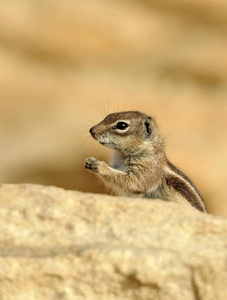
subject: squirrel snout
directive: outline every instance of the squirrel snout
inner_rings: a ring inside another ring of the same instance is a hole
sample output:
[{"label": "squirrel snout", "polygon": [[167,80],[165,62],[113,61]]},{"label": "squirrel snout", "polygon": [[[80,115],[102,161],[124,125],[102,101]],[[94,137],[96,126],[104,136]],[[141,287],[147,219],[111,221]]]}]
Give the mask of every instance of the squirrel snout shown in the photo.
[{"label": "squirrel snout", "polygon": [[89,131],[93,138],[95,135],[94,127],[92,127]]}]

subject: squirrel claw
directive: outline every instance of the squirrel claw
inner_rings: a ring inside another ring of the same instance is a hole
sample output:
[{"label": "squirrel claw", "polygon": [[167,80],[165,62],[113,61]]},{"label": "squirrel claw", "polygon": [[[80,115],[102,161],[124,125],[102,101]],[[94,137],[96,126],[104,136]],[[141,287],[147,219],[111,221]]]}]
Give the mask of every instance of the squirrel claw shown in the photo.
[{"label": "squirrel claw", "polygon": [[85,169],[88,169],[96,173],[100,172],[99,171],[99,167],[102,162],[97,160],[93,157],[88,157],[90,158],[86,158],[85,163]]}]

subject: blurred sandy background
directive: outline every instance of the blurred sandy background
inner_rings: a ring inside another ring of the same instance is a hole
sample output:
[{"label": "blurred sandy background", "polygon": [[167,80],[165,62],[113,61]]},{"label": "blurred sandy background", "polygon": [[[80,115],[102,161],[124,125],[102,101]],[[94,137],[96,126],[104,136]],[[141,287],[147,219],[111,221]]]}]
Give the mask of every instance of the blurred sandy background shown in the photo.
[{"label": "blurred sandy background", "polygon": [[155,116],[166,139],[168,157],[192,178],[205,198],[211,213],[227,216],[227,133],[227,1],[215,0],[206,1],[192,0],[150,0],[118,1],[92,0],[88,1],[50,0],[23,0],[19,1],[1,0],[0,5],[0,181],[14,183],[28,182],[52,185],[89,192],[104,192],[96,183],[96,178],[84,170],[84,160],[88,155],[107,160],[110,152],[89,137],[88,129],[110,112],[137,109]]}]

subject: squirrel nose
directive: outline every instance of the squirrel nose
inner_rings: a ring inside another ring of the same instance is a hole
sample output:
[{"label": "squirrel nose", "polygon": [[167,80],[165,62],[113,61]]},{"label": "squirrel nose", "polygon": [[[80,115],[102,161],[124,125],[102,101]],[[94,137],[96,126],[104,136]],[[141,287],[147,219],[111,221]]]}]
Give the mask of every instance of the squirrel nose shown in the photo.
[{"label": "squirrel nose", "polygon": [[89,131],[92,136],[96,135],[95,134],[94,128],[92,127]]}]

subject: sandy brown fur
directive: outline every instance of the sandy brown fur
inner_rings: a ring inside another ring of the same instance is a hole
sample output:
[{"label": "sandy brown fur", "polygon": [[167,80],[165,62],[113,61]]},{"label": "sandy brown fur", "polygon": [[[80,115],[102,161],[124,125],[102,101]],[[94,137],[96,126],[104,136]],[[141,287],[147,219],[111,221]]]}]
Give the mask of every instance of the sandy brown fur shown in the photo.
[{"label": "sandy brown fur", "polygon": [[[201,211],[207,212],[206,206],[199,192],[190,179],[182,172],[169,162],[165,154],[164,145],[154,118],[136,111],[128,112],[114,113],[109,115],[101,122],[90,129],[91,136],[102,144],[115,150],[115,152],[112,164],[109,166],[104,162],[91,157],[86,159],[85,163],[85,167],[98,175],[101,180],[118,195],[148,198],[158,198],[169,201],[189,204]],[[119,125],[123,126],[122,122],[127,124],[127,129],[118,129]]]}]

